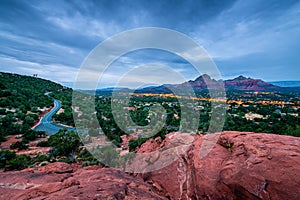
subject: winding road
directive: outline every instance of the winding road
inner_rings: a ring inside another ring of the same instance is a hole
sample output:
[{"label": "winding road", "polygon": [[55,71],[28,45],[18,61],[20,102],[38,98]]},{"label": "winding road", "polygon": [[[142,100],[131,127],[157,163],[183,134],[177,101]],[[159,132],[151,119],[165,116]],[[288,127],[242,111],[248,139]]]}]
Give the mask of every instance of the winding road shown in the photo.
[{"label": "winding road", "polygon": [[75,130],[74,128],[64,127],[66,126],[59,125],[52,121],[52,117],[61,107],[61,103],[59,100],[55,99],[54,100],[54,107],[47,113],[43,116],[39,122],[33,129],[33,130],[40,131],[44,131],[49,134],[52,135],[56,133],[61,129],[65,128],[68,130]]}]

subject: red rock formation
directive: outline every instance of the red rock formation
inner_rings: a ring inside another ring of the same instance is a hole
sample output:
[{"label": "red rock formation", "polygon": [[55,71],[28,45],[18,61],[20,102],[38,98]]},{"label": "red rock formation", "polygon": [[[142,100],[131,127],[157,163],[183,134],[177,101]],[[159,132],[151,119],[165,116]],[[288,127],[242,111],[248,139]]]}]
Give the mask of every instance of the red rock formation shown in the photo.
[{"label": "red rock formation", "polygon": [[[173,152],[177,157],[170,165],[158,170],[132,176],[116,170],[94,166],[82,168],[77,165],[71,165],[64,163],[52,163],[42,167],[26,169],[22,171],[0,172],[0,199],[130,199],[163,199],[167,197],[171,199],[256,199],[274,200],[279,199],[300,200],[300,138],[293,137],[259,133],[224,132],[220,136],[213,148],[205,157],[199,157],[204,142],[213,135],[199,135],[193,136],[185,134],[173,133],[169,134],[163,142],[158,139],[150,140],[143,144],[139,150],[141,154],[169,147],[169,154],[156,154],[147,161],[136,162],[132,167],[140,166],[140,164],[149,163],[158,161],[162,163]],[[172,148],[184,143],[186,148],[177,148],[177,154]]]},{"label": "red rock formation", "polygon": [[156,150],[160,148],[162,142],[160,137],[154,139],[152,138],[150,138],[147,142],[147,144],[145,144],[145,143],[141,145],[141,147],[137,150],[142,153],[145,152],[150,152],[154,150]]},{"label": "red rock formation", "polygon": [[248,78],[241,76],[238,77],[234,79],[224,81],[225,87],[228,89],[239,90],[254,91],[258,91],[275,90],[281,88],[273,85],[258,79],[254,79]]},{"label": "red rock formation", "polygon": [[[269,134],[255,133],[223,132],[217,143],[207,156],[200,158],[199,154],[201,146],[207,136],[195,136],[196,138],[186,152],[180,155],[178,159],[170,165],[162,169],[140,175],[146,182],[150,183],[158,189],[161,193],[173,199],[273,199],[300,199],[300,192],[299,188],[300,182],[300,138]],[[144,143],[144,149],[147,149],[147,143]]]},{"label": "red rock formation", "polygon": [[20,200],[35,199],[102,199],[166,199],[155,193],[155,189],[138,178],[130,176],[114,169],[102,168],[98,166],[93,166],[82,168],[64,163],[51,163],[51,164],[35,169],[26,169],[22,171],[0,172],[0,199]]},{"label": "red rock formation", "polygon": [[243,76],[240,76],[236,78],[228,80],[223,80],[225,81],[212,79],[209,75],[205,74],[200,76],[194,80],[192,80],[176,85],[164,85],[156,87],[151,88],[150,90],[144,89],[145,92],[164,91],[168,91],[168,88],[173,90],[176,89],[184,90],[190,88],[188,87],[192,87],[195,91],[200,91],[206,89],[218,90],[222,90],[225,88],[226,90],[230,90],[253,91],[272,91],[281,89],[283,88],[268,83],[262,80],[258,79],[247,78]]}]

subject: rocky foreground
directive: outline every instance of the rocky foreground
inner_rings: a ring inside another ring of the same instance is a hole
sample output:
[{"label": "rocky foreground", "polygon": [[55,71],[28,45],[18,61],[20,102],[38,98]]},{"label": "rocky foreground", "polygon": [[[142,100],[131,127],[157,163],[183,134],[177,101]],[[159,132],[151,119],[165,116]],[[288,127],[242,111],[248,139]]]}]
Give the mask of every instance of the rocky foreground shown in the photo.
[{"label": "rocky foreground", "polygon": [[68,165],[70,164],[56,162],[36,169],[28,169],[20,171],[8,172],[4,172],[0,173],[0,199],[20,200],[29,199],[50,199],[48,200],[59,199],[67,200],[70,199],[167,199],[157,194],[157,193],[152,186],[135,177],[130,176],[117,170],[107,168],[103,168],[99,166],[92,166],[81,168],[75,165]]},{"label": "rocky foreground", "polygon": [[[256,133],[224,132],[218,139],[217,143],[206,156],[201,157],[201,146],[210,136],[196,135],[186,151],[182,152],[173,163],[159,170],[140,174],[131,175],[112,169],[93,166],[81,168],[77,165],[71,165],[64,163],[53,163],[37,168],[26,169],[22,171],[0,172],[0,199],[120,199],[267,199],[283,199],[296,200],[300,199],[300,138],[268,134]],[[166,141],[151,139],[142,145],[138,152],[150,152],[165,147],[170,139],[179,136],[175,133],[167,135]]]}]

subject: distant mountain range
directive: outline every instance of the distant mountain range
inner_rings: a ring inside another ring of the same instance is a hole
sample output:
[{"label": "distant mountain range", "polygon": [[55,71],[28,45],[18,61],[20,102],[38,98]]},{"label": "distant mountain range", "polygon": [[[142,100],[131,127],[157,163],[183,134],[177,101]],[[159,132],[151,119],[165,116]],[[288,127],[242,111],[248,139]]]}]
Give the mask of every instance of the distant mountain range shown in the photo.
[{"label": "distant mountain range", "polygon": [[240,76],[236,78],[228,80],[224,80],[226,81],[212,79],[209,75],[205,74],[192,81],[189,81],[178,85],[179,88],[183,88],[189,84],[197,91],[198,90],[208,89],[219,90],[223,87],[227,90],[233,90],[252,91],[256,91],[275,90],[279,88],[279,87],[268,83],[258,79],[247,78],[243,76]]},{"label": "distant mountain range", "polygon": [[[138,92],[168,92],[173,89],[182,90],[186,89],[191,86],[195,91],[200,91],[209,89],[212,90],[221,90],[224,86],[227,91],[235,90],[238,91],[292,91],[290,92],[300,91],[300,87],[290,87],[293,86],[298,86],[294,81],[292,85],[290,81],[284,82],[286,81],[280,82],[275,82],[275,84],[269,83],[259,79],[255,79],[248,77],[240,76],[233,79],[223,80],[225,81],[212,79],[208,74],[204,74],[193,80],[188,81],[180,84],[166,84],[159,86],[149,86],[135,90]],[[118,91],[129,91],[129,88],[107,88],[103,89],[96,90],[99,91],[109,92]],[[300,86],[300,81],[298,81],[298,82]]]}]

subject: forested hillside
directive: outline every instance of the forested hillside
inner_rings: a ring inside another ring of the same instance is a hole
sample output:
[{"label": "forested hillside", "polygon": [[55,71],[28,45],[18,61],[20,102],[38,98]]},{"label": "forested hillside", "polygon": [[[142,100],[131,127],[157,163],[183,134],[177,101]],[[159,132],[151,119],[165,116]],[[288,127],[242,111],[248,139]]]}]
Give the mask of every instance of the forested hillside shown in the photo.
[{"label": "forested hillside", "polygon": [[5,73],[1,72],[0,75],[0,86],[1,90],[0,95],[1,96],[0,105],[1,107],[10,108],[18,108],[22,110],[26,109],[27,111],[35,108],[36,107],[40,107],[40,108],[49,106],[53,103],[51,98],[45,95],[46,92],[50,92],[57,91],[63,89],[63,86],[53,82],[46,80],[34,77],[29,76],[25,76],[14,74]]},{"label": "forested hillside", "polygon": [[46,80],[39,78],[14,74],[0,72],[0,118],[0,142],[5,141],[5,137],[8,135],[25,134],[32,131],[30,129],[31,126],[38,121],[38,115],[53,106],[53,99],[51,96],[62,100],[63,104],[67,104],[66,101],[70,102],[72,90],[68,88],[64,88],[62,85]]}]

